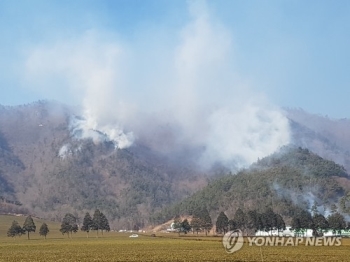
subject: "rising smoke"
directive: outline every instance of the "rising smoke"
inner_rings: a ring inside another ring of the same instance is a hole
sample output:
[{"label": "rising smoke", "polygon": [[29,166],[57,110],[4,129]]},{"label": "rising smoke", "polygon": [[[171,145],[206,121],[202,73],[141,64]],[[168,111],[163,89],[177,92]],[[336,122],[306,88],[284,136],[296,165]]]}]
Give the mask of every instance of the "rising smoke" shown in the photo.
[{"label": "rising smoke", "polygon": [[243,167],[275,151],[290,140],[288,121],[280,109],[270,104],[264,95],[256,92],[236,74],[234,59],[233,36],[225,27],[211,15],[204,2],[189,3],[189,12],[190,18],[187,24],[181,28],[165,30],[150,29],[146,32],[136,32],[135,40],[126,40],[112,32],[101,31],[93,29],[79,36],[44,44],[29,50],[25,66],[25,80],[47,95],[62,93],[72,102],[82,105],[81,118],[72,118],[70,130],[77,139],[90,138],[97,142],[106,138],[114,142],[117,148],[126,148],[134,144],[143,144],[161,153],[169,155],[181,152],[200,152],[196,159],[204,168],[219,163],[229,166]]}]

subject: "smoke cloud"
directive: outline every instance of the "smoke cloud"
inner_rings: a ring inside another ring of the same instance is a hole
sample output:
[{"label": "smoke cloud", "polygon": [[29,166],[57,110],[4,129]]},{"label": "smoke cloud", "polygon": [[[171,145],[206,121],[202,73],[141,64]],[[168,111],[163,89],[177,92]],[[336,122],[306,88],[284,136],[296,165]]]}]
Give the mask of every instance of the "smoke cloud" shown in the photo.
[{"label": "smoke cloud", "polygon": [[72,118],[70,129],[75,137],[81,139],[89,137],[97,141],[107,139],[115,142],[116,148],[127,148],[134,144],[143,144],[158,152],[169,155],[176,154],[191,153],[193,158],[204,167],[209,167],[217,162],[230,167],[245,167],[260,158],[270,154],[290,141],[288,121],[280,109],[272,105],[264,95],[257,92],[238,75],[236,70],[233,35],[209,12],[205,2],[190,2],[189,7],[189,21],[182,27],[165,30],[156,27],[136,32],[132,39],[126,39],[116,33],[92,29],[79,36],[47,42],[27,50],[27,57],[24,68],[26,85],[45,95],[61,100],[65,96],[64,102],[76,103],[82,105],[81,118]]}]

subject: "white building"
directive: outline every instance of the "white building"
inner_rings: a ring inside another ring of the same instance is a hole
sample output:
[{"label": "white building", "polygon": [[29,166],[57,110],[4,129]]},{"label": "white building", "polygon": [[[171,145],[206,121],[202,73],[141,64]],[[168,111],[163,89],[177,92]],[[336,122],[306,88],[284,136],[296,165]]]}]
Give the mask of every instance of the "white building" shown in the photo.
[{"label": "white building", "polygon": [[[271,236],[290,237],[313,237],[313,231],[312,229],[308,229],[300,231],[301,232],[296,233],[295,230],[292,230],[291,226],[286,226],[286,229],[278,232],[276,229],[268,231],[260,231],[260,230],[255,233],[255,236]],[[331,229],[330,231],[323,232],[323,236],[328,237],[334,236],[338,236],[338,234],[334,234]],[[346,230],[342,230],[341,234],[339,235],[344,236],[350,236],[350,231]]]},{"label": "white building", "polygon": [[176,232],[177,230],[175,228],[175,223],[174,222],[172,223],[171,224],[169,228],[168,227],[166,231],[169,232]]}]

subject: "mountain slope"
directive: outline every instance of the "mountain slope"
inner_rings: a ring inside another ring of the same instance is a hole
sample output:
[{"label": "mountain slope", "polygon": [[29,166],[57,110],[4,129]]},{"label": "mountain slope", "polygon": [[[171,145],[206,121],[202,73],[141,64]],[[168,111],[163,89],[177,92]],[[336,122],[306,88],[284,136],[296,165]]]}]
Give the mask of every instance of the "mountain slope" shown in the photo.
[{"label": "mountain slope", "polygon": [[72,212],[81,217],[84,212],[99,208],[108,215],[108,218],[116,223],[130,227],[136,224],[142,225],[147,223],[149,214],[162,207],[190,195],[196,189],[206,185],[206,176],[188,166],[180,168],[163,158],[136,144],[128,149],[116,149],[113,143],[106,141],[97,143],[90,139],[79,140],[72,136],[70,129],[70,118],[75,113],[74,109],[52,102],[40,101],[29,105],[14,107],[0,107],[0,193],[5,196],[21,203],[26,208],[37,216],[60,220],[66,212]]},{"label": "mountain slope", "polygon": [[339,178],[349,181],[350,179],[348,174],[343,167],[336,164],[332,161],[326,160],[311,152],[307,149],[288,147],[283,147],[281,151],[259,161],[246,170],[241,171],[235,175],[229,174],[221,178],[214,181],[210,184],[190,197],[154,216],[152,220],[156,223],[165,221],[177,215],[192,214],[196,209],[206,207],[215,218],[220,211],[225,211],[229,217],[233,217],[234,212],[239,208],[246,210],[256,210],[263,212],[270,207],[280,214],[287,218],[291,217],[296,209],[299,208],[310,210],[313,204],[317,202],[319,212],[326,214],[329,213],[331,205],[335,203],[340,207],[340,203],[342,199],[348,193],[348,188],[344,186],[339,182]]},{"label": "mountain slope", "polygon": [[[78,118],[78,110],[55,102],[40,101],[31,104],[12,107],[0,107],[0,200],[0,212],[30,212],[38,216],[59,220],[68,212],[81,216],[87,211],[100,208],[114,224],[131,228],[134,224],[143,225],[149,224],[149,216],[168,206],[189,196],[199,190],[218,177],[223,177],[217,186],[210,185],[211,191],[199,197],[207,200],[212,210],[223,208],[234,210],[237,205],[249,206],[261,196],[272,202],[277,197],[278,193],[272,193],[271,188],[275,188],[278,192],[288,191],[288,184],[283,183],[283,178],[275,177],[265,170],[271,169],[272,174],[291,174],[293,189],[299,187],[297,174],[303,173],[295,168],[303,163],[297,162],[291,165],[269,167],[263,164],[263,159],[259,163],[259,168],[242,171],[237,176],[223,176],[228,170],[218,164],[215,171],[202,171],[192,161],[201,149],[186,149],[169,157],[147,146],[147,141],[140,139],[127,149],[119,149],[108,139],[97,142],[91,139],[78,139],[72,132],[72,117]],[[342,124],[333,131],[338,133],[332,136],[332,125],[339,122],[335,120],[325,120],[321,117],[311,115],[305,121],[302,116],[308,114],[302,111],[296,113],[291,110],[286,112],[291,124],[292,137],[294,144],[312,149],[316,153],[350,169],[349,145],[340,130],[349,128],[347,124]],[[321,189],[330,194],[323,194],[331,199],[337,199],[331,186],[344,188],[350,184],[346,175],[337,175],[335,180],[327,175],[321,179],[322,172],[328,173],[335,168],[328,163],[325,170],[321,163],[311,158],[320,168],[317,172],[318,176],[316,180],[320,182],[319,188],[312,188],[311,192],[318,199],[323,199]],[[242,183],[243,188],[254,184],[251,194],[255,197],[244,202],[247,193],[239,188],[225,196],[228,200],[235,195],[232,207],[216,193],[217,190],[228,191],[235,182]],[[283,206],[294,202],[306,206],[307,188],[312,186],[312,178],[307,184],[305,179],[301,179],[303,190],[296,191],[305,196],[293,195],[292,199],[285,199],[279,208],[287,214]],[[158,142],[161,149],[167,140],[166,135],[156,134],[152,143]],[[91,130],[101,136],[105,135],[97,130]],[[323,122],[329,129],[322,128]],[[312,124],[315,117],[317,124]],[[252,182],[247,182],[248,177]]]},{"label": "mountain slope", "polygon": [[309,149],[323,157],[334,161],[339,164],[344,166],[349,172],[350,168],[350,120],[346,119],[332,119],[327,117],[308,113],[300,109],[286,109],[286,115],[290,120],[290,128],[291,126],[293,144]]}]

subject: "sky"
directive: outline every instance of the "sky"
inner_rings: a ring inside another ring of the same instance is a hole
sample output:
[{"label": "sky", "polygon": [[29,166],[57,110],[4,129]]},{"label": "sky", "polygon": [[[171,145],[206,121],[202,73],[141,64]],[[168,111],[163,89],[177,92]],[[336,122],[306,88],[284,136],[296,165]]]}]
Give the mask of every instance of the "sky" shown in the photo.
[{"label": "sky", "polygon": [[[211,0],[206,1],[156,0],[55,0],[0,0],[0,105],[15,105],[32,102],[41,99],[54,99],[68,104],[101,103],[106,99],[106,95],[97,95],[100,86],[106,86],[111,97],[123,97],[122,101],[118,100],[119,110],[130,112],[129,104],[135,102],[133,107],[154,108],[156,104],[168,104],[170,100],[162,98],[169,93],[177,102],[170,106],[184,105],[189,110],[191,103],[211,103],[215,105],[222,103],[236,103],[243,92],[245,98],[251,96],[262,97],[274,106],[281,107],[302,108],[307,111],[335,118],[350,118],[350,48],[350,1],[296,0],[275,1]],[[195,82],[197,87],[195,91],[186,88]],[[182,71],[177,69],[183,66],[187,69]],[[192,74],[198,75],[194,80]]]}]

